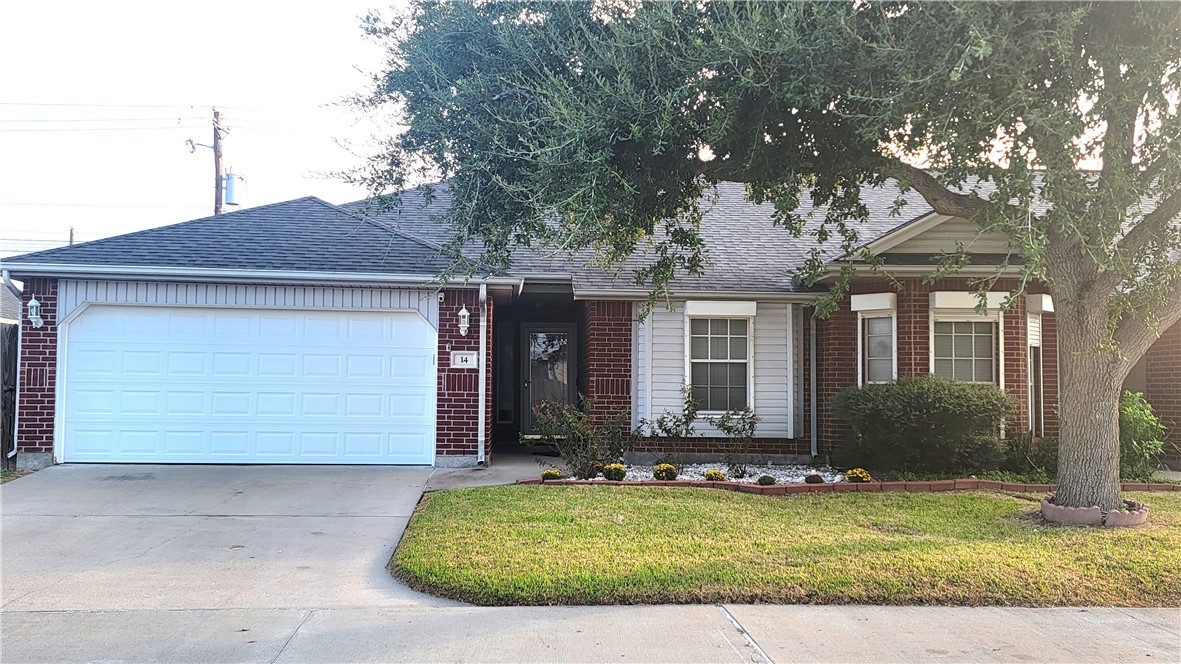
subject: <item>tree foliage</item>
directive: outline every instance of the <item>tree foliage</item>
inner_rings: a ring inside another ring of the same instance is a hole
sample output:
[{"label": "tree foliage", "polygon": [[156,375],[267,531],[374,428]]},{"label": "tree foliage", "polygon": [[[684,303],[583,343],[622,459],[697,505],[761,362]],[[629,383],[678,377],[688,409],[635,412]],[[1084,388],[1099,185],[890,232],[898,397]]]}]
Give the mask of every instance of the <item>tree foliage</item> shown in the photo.
[{"label": "tree foliage", "polygon": [[[370,91],[354,100],[363,109],[393,108],[405,124],[353,178],[382,195],[426,179],[447,178],[457,246],[482,246],[487,267],[505,268],[514,244],[591,251],[609,265],[646,246],[653,259],[635,278],[661,294],[678,273],[699,271],[708,258],[698,230],[711,185],[725,180],[746,183],[749,199],[773,204],[777,221],[791,234],[814,233],[845,248],[848,262],[821,314],[831,310],[858,258],[858,222],[868,217],[861,191],[891,181],[918,192],[937,213],[971,219],[982,231],[1008,234],[1014,248],[1007,269],[1048,285],[1065,320],[1076,313],[1087,338],[1064,339],[1064,352],[1103,354],[1102,380],[1118,381],[1154,340],[1157,330],[1181,319],[1181,113],[1181,4],[1141,2],[739,2],[730,0],[551,2],[443,2],[420,0],[399,16],[368,16],[364,29],[387,48],[388,60]],[[798,278],[812,284],[826,269],[816,254]],[[953,272],[970,259],[952,251],[941,268]],[[807,227],[799,210],[816,206],[823,222]],[[1116,393],[1112,387],[1110,417],[1114,426]]]}]

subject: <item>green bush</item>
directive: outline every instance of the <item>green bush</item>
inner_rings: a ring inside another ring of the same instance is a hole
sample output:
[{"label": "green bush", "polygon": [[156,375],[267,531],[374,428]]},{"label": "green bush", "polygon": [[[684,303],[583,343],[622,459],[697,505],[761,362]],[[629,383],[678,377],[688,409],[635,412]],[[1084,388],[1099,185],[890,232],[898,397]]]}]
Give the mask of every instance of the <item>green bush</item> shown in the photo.
[{"label": "green bush", "polygon": [[1145,482],[1152,481],[1155,468],[1155,458],[1164,448],[1163,440],[1165,429],[1142,394],[1124,391],[1120,404],[1119,428],[1120,434],[1120,476],[1123,481]]},{"label": "green bush", "polygon": [[837,416],[851,427],[850,435],[834,450],[834,464],[845,467],[867,467],[876,470],[905,470],[921,472],[972,472],[999,468],[1005,462],[1006,446],[999,434],[1004,419],[1013,409],[1013,400],[995,385],[945,380],[932,376],[904,378],[892,383],[874,384],[846,389],[835,396],[834,407]]},{"label": "green bush", "polygon": [[590,399],[582,398],[578,406],[565,403],[545,402],[537,404],[533,409],[538,430],[546,441],[553,445],[569,470],[578,479],[589,479],[595,477],[606,464],[621,462],[638,438],[638,432],[630,429],[630,410],[622,407],[603,418],[593,415],[594,405]]},{"label": "green bush", "polygon": [[612,463],[603,467],[602,472],[604,478],[613,481],[623,481],[626,477],[627,470],[624,465],[617,463]]},{"label": "green bush", "polygon": [[778,482],[775,477],[768,475],[762,475],[757,480],[757,484],[765,486],[774,485]]},{"label": "green bush", "polygon": [[552,468],[542,470],[540,476],[542,480],[557,480],[562,478],[562,474],[560,470]]}]

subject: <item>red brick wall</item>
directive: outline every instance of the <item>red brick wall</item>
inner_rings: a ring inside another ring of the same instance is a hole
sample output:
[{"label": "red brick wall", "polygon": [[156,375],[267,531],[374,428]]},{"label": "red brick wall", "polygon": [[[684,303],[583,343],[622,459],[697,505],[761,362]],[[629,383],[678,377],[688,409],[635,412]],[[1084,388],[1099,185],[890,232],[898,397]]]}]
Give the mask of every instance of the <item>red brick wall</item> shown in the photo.
[{"label": "red brick wall", "polygon": [[[17,445],[19,452],[48,453],[53,452],[53,430],[54,426],[57,344],[57,302],[58,280],[46,278],[32,278],[25,284],[21,313],[20,383],[18,399]],[[33,296],[40,302],[44,324],[41,328],[34,328],[25,315],[27,303]]]},{"label": "red brick wall", "polygon": [[[845,297],[838,310],[820,324],[819,336],[821,345],[818,360],[819,429],[822,452],[831,449],[845,434],[845,428],[832,411],[832,398],[841,390],[857,383],[857,314],[850,309],[850,297]],[[934,291],[974,291],[977,287],[966,278],[947,278],[925,285],[920,278],[901,279],[902,290],[897,293],[897,333],[898,373],[900,377],[927,375],[930,371],[930,293]],[[1018,412],[1007,422],[1012,431],[1028,430],[1028,362],[1026,310],[1023,297],[1004,314],[1004,366],[1005,390],[1019,402]],[[1057,341],[1050,339],[1043,350],[1043,367],[1046,383],[1045,391],[1047,435],[1056,430],[1057,376]],[[893,292],[895,287],[884,281],[864,281],[852,285],[850,294]],[[1017,280],[1003,279],[996,282],[990,290],[1003,291],[1018,288]],[[1043,318],[1052,338],[1054,327],[1053,315],[1048,315]]]},{"label": "red brick wall", "polygon": [[1166,455],[1172,459],[1181,460],[1181,323],[1177,323],[1164,333],[1149,350],[1145,356],[1146,391],[1144,395],[1167,428],[1166,439],[1168,444]]},{"label": "red brick wall", "polygon": [[[438,365],[437,379],[438,389],[436,453],[441,456],[472,456],[478,453],[479,381],[482,372],[485,378],[485,454],[491,454],[492,396],[492,358],[493,304],[491,296],[487,299],[488,319],[486,332],[488,356],[487,371],[476,369],[450,369],[450,351],[480,351],[480,307],[478,290],[446,290],[439,308]],[[470,328],[466,336],[461,335],[458,328],[458,312],[465,306],[470,314]]]},{"label": "red brick wall", "polygon": [[579,347],[581,351],[579,390],[594,402],[594,417],[605,418],[621,409],[630,413],[632,408],[632,303],[628,301],[584,301],[579,306],[580,328]]}]

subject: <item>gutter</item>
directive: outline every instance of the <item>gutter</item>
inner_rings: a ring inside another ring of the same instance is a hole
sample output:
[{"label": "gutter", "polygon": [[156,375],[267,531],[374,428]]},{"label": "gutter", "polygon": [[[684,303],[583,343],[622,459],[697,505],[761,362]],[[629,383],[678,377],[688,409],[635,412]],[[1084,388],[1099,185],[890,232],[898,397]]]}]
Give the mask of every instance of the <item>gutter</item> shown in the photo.
[{"label": "gutter", "polygon": [[478,442],[477,465],[482,467],[486,465],[486,431],[487,427],[486,418],[487,411],[486,394],[489,368],[487,364],[488,353],[487,320],[488,315],[487,298],[487,283],[480,283],[479,299],[481,307],[480,318],[480,353],[479,362],[480,372],[478,388],[478,401],[479,405],[478,418]]},{"label": "gutter", "polygon": [[[828,291],[820,292],[790,293],[781,291],[758,292],[754,291],[734,291],[722,289],[711,290],[677,291],[669,294],[669,299],[679,300],[696,298],[700,299],[731,300],[736,299],[766,301],[808,303],[812,302]],[[650,294],[650,290],[636,289],[577,289],[573,291],[575,300],[647,300]]]},{"label": "gutter", "polygon": [[14,458],[18,452],[18,444],[19,418],[20,414],[19,403],[21,367],[23,320],[22,312],[23,306],[23,293],[13,283],[8,269],[3,269],[1,272],[4,285],[17,297],[19,303],[17,315],[17,344],[14,393],[13,433],[12,446],[5,456],[9,459]]},{"label": "gutter", "polygon": [[[174,280],[201,281],[259,282],[322,283],[366,283],[409,285],[424,288],[440,285],[433,275],[380,273],[318,272],[283,270],[260,270],[184,267],[130,266],[86,266],[69,264],[9,263],[4,266],[5,271],[21,274],[51,274],[55,276],[84,277],[93,276],[97,277],[112,276],[170,278]],[[519,277],[488,277],[480,279],[481,285],[520,287],[524,280]],[[474,283],[458,281],[440,284],[448,288],[475,288]]]}]

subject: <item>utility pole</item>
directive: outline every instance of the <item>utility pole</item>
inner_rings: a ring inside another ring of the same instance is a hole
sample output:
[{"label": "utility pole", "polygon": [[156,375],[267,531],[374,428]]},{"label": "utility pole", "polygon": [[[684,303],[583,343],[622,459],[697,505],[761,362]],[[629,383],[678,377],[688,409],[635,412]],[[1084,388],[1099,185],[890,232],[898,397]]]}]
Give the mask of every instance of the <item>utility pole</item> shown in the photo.
[{"label": "utility pole", "polygon": [[212,149],[214,157],[215,173],[215,188],[214,215],[221,215],[223,206],[223,197],[224,177],[222,159],[221,137],[222,131],[220,124],[220,112],[213,108],[213,138]]},{"label": "utility pole", "polygon": [[70,226],[69,233],[69,244],[70,246],[74,245],[75,241],[75,228]]}]

